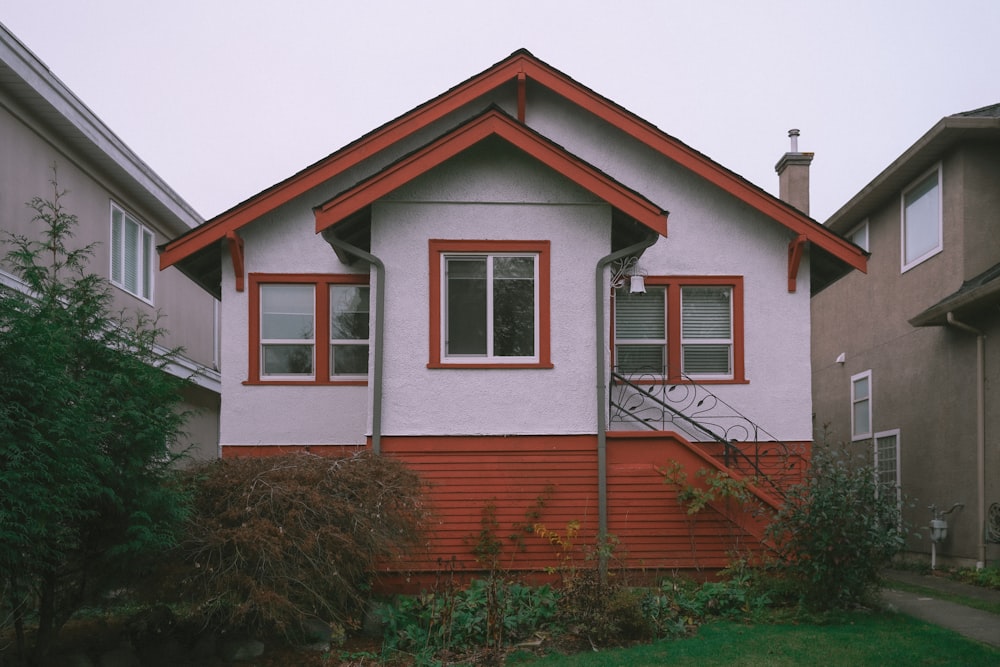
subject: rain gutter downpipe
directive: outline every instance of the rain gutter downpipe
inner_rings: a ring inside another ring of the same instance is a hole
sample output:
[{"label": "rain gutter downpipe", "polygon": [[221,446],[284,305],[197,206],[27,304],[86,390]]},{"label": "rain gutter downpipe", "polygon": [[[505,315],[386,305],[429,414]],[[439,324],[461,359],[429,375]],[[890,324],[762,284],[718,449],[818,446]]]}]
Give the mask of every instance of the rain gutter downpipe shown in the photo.
[{"label": "rain gutter downpipe", "polygon": [[976,379],[977,409],[977,510],[978,519],[977,569],[984,569],[986,559],[985,535],[986,527],[985,482],[985,369],[984,361],[985,333],[956,319],[953,312],[949,312],[945,315],[948,325],[970,334],[977,336],[977,375]]},{"label": "rain gutter downpipe", "polygon": [[[606,415],[607,389],[605,346],[606,348],[604,307],[608,286],[604,277],[604,269],[613,262],[622,258],[633,255],[641,255],[643,251],[656,243],[660,236],[653,231],[646,239],[605,256],[597,261],[595,273],[596,344],[597,412],[598,494],[598,507],[599,517],[598,536],[601,546],[606,542],[608,525],[607,496],[607,441],[606,436],[607,424]],[[603,549],[599,549],[601,573],[606,571],[606,556]]]},{"label": "rain gutter downpipe", "polygon": [[377,257],[336,237],[333,233],[324,231],[323,237],[334,249],[338,248],[367,262],[376,268],[375,329],[373,347],[374,367],[372,379],[373,390],[372,405],[372,450],[375,455],[381,454],[381,433],[383,386],[384,317],[385,309],[384,305],[385,283],[386,271],[384,263]]}]

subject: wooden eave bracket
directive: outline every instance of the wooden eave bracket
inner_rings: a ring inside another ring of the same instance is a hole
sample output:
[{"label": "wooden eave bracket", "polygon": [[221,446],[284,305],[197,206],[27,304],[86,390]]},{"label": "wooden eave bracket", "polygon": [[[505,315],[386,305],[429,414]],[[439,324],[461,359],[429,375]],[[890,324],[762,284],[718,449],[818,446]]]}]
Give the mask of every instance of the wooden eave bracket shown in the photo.
[{"label": "wooden eave bracket", "polygon": [[517,114],[518,120],[522,123],[524,123],[526,118],[526,83],[527,75],[523,70],[517,73]]},{"label": "wooden eave bracket", "polygon": [[792,293],[796,292],[797,284],[797,277],[802,257],[807,240],[806,236],[801,234],[789,242],[788,251],[788,292]]},{"label": "wooden eave bracket", "polygon": [[245,288],[244,242],[236,231],[227,231],[226,237],[234,271],[236,291],[243,292]]}]

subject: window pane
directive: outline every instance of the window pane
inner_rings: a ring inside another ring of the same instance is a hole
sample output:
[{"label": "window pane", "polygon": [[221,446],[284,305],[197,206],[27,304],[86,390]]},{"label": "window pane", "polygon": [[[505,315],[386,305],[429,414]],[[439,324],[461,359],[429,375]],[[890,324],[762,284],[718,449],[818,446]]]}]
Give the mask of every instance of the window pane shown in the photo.
[{"label": "window pane", "polygon": [[314,294],[312,285],[262,285],[261,290],[261,337],[266,340],[287,340],[296,339],[311,340],[313,336],[313,316]]},{"label": "window pane", "polygon": [[124,231],[123,254],[123,284],[126,290],[134,294],[138,294],[138,264],[139,242],[139,227],[135,222],[126,217],[123,225]]},{"label": "window pane", "polygon": [[661,375],[665,373],[664,353],[666,348],[662,345],[616,345],[616,369],[619,374],[626,375],[640,373],[647,373]]},{"label": "window pane", "polygon": [[853,388],[854,386],[854,392],[853,399],[857,401],[869,398],[869,377],[862,377],[854,381]]},{"label": "window pane", "polygon": [[485,355],[487,351],[486,325],[487,321],[487,293],[486,258],[446,258],[447,297],[446,304],[446,355]]},{"label": "window pane", "polygon": [[939,239],[939,216],[940,212],[937,171],[905,194],[904,201],[904,250],[905,254],[904,263],[909,264],[938,247]]},{"label": "window pane", "polygon": [[505,356],[529,357],[534,355],[535,306],[534,301],[534,257],[494,257],[493,262],[493,306],[494,356]]},{"label": "window pane", "polygon": [[366,375],[368,371],[368,365],[369,349],[368,345],[346,344],[336,344],[331,346],[331,375]]},{"label": "window pane", "polygon": [[880,484],[888,486],[895,486],[897,482],[897,440],[895,435],[890,436],[880,437],[876,439],[877,472],[877,477]]},{"label": "window pane", "polygon": [[731,287],[683,287],[682,292],[682,337],[686,339],[692,338],[731,339]]},{"label": "window pane", "polygon": [[111,254],[111,277],[113,282],[121,284],[123,280],[122,271],[123,271],[122,262],[123,251],[122,244],[123,229],[122,212],[116,208],[112,208],[112,214],[111,241],[112,245]]},{"label": "window pane", "polygon": [[331,331],[330,336],[332,340],[346,339],[367,340],[369,336],[369,286],[352,286],[330,285],[330,294]]},{"label": "window pane", "polygon": [[143,267],[142,272],[143,276],[142,281],[142,296],[147,299],[151,299],[152,274],[153,266],[153,235],[147,231],[143,230],[142,237],[142,263]]},{"label": "window pane", "polygon": [[645,293],[630,294],[627,289],[617,289],[615,295],[615,339],[665,339],[665,288],[648,286]]},{"label": "window pane", "polygon": [[854,418],[854,435],[858,435],[870,433],[871,429],[869,409],[869,403],[867,399],[855,402],[853,406]]},{"label": "window pane", "polygon": [[263,374],[268,375],[312,375],[313,362],[312,357],[313,345],[283,345],[265,344],[263,348]]},{"label": "window pane", "polygon": [[732,373],[730,358],[731,345],[725,344],[713,344],[697,345],[685,344],[682,348],[682,360],[683,372],[690,375],[709,374],[728,375]]}]

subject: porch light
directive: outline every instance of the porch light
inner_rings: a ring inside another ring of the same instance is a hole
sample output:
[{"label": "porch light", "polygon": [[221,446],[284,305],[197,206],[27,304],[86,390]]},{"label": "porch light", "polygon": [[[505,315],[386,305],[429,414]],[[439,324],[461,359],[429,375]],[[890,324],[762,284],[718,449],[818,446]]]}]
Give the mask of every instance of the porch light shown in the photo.
[{"label": "porch light", "polygon": [[634,274],[630,276],[629,287],[629,294],[643,293],[646,292],[644,280],[644,276],[639,274]]}]

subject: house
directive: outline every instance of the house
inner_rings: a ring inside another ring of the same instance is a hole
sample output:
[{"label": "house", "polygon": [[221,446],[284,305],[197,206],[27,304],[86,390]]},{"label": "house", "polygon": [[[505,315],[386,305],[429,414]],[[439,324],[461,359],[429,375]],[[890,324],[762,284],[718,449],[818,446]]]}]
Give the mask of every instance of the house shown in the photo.
[{"label": "house", "polygon": [[[425,478],[437,522],[427,550],[410,554],[405,569],[417,576],[449,568],[468,572],[484,566],[473,557],[478,539],[500,540],[505,568],[532,570],[554,565],[560,550],[538,534],[576,535],[577,544],[614,536],[628,564],[649,569],[722,567],[735,548],[761,548],[760,522],[718,501],[697,517],[688,517],[660,470],[676,460],[694,485],[699,469],[741,477],[759,470],[801,472],[811,437],[809,382],[809,296],[811,287],[865,265],[864,253],[803,214],[599,94],[522,50],[167,244],[161,255],[161,268],[178,267],[222,300],[222,457],[266,455],[282,451],[341,452],[365,447],[403,460]],[[773,504],[787,478],[754,489],[760,502]]]},{"label": "house", "polygon": [[[185,428],[185,441],[178,443],[195,459],[217,458],[221,377],[217,370],[216,300],[176,269],[157,273],[155,247],[201,223],[202,219],[69,90],[54,74],[5,27],[0,27],[0,229],[29,236],[39,232],[27,203],[33,198],[53,199],[53,167],[60,190],[68,191],[61,204],[79,220],[73,236],[80,245],[98,243],[88,269],[106,277],[112,285],[113,309],[162,315],[161,325],[169,332],[162,343],[169,348],[183,346],[184,354],[170,370],[183,378],[193,376],[193,385],[185,393],[183,408],[195,411]],[[26,289],[22,281],[0,262],[0,285],[12,289]]]},{"label": "house", "polygon": [[[879,479],[902,492],[905,520],[916,529],[909,539],[906,550],[960,565],[981,565],[1000,556],[995,541],[1000,540],[1000,403],[995,392],[1000,380],[1000,350],[994,342],[1000,330],[1000,104],[943,118],[829,219],[825,226],[848,237],[871,254],[868,274],[851,273],[813,297],[813,395],[817,428],[825,427],[831,440],[851,443],[876,463]],[[931,519],[947,521],[947,537],[933,543],[929,528]]]}]

